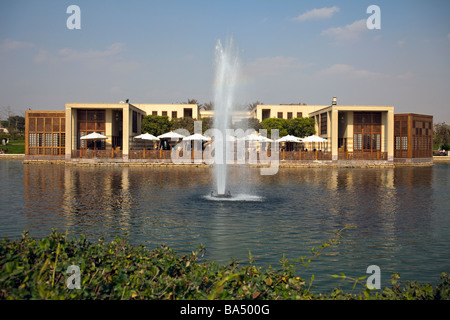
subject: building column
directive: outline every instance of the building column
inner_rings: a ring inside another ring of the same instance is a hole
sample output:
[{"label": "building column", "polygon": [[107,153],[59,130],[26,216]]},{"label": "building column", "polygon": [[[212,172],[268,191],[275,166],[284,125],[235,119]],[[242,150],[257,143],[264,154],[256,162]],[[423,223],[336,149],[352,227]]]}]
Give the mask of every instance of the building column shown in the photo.
[{"label": "building column", "polygon": [[389,110],[387,113],[387,140],[386,138],[387,144],[387,151],[388,159],[389,163],[394,161],[394,111]]},{"label": "building column", "polygon": [[105,112],[105,135],[108,137],[105,142],[105,149],[107,150],[111,150],[112,148],[112,128],[113,114],[113,110],[111,109],[106,109]]},{"label": "building column", "polygon": [[123,148],[122,153],[122,157],[124,161],[128,161],[129,149],[130,129],[130,112],[129,105],[127,105],[122,109],[123,115],[123,128],[122,133],[123,131],[123,138],[122,136],[123,142],[122,144]]},{"label": "building column", "polygon": [[314,118],[315,121],[314,126],[317,137],[318,136],[320,135],[319,130],[319,125],[320,117],[319,115],[315,115]]},{"label": "building column", "polygon": [[65,141],[65,159],[66,161],[70,161],[74,143],[76,144],[76,132],[77,124],[76,126],[77,116],[77,112],[76,114],[77,109],[74,109],[70,107],[66,107],[65,124],[65,134],[66,132]]},{"label": "building column", "polygon": [[332,153],[332,160],[337,162],[338,158],[338,110],[333,109],[330,113],[331,117],[331,133]]},{"label": "building column", "polygon": [[353,128],[354,116],[353,111],[348,111],[346,117],[347,115],[347,126],[346,130],[347,146],[347,151],[349,152],[353,152],[353,132],[354,126]]}]

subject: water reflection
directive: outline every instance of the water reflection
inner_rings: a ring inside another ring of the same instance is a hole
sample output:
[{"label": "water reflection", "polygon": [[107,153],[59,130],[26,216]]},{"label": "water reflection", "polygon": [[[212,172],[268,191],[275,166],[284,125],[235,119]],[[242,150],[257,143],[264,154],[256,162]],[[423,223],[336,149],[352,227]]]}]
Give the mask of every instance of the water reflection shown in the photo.
[{"label": "water reflection", "polygon": [[[232,257],[246,262],[250,251],[258,263],[277,265],[284,252],[289,259],[298,258],[331,237],[334,232],[346,225],[353,225],[357,228],[346,233],[342,245],[327,250],[323,257],[314,263],[314,270],[301,271],[306,275],[312,272],[327,275],[341,272],[358,277],[364,275],[368,265],[377,263],[381,268],[387,286],[390,272],[398,271],[414,279],[436,280],[442,271],[449,271],[449,258],[443,250],[450,241],[450,222],[446,208],[450,205],[448,193],[450,166],[358,169],[334,168],[282,168],[275,176],[261,176],[256,168],[234,167],[229,170],[228,180],[232,194],[248,194],[258,197],[262,201],[211,201],[206,197],[213,189],[211,169],[182,167],[89,167],[46,165],[23,165],[24,204],[23,208],[24,220],[17,219],[16,229],[30,229],[35,236],[46,235],[53,227],[74,234],[82,233],[95,240],[99,237],[110,239],[116,236],[127,236],[132,243],[142,243],[152,248],[164,242],[180,251],[191,251],[200,243],[206,244],[208,257],[222,263],[228,262]],[[333,285],[327,277],[322,284]],[[12,232],[5,225],[1,232]]]}]

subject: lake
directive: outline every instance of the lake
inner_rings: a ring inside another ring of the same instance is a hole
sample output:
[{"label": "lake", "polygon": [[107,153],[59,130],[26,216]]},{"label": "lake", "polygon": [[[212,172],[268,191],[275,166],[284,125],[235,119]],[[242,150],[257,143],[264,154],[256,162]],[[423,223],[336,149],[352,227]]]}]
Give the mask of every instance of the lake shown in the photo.
[{"label": "lake", "polygon": [[328,291],[337,286],[351,289],[352,283],[342,282],[329,275],[343,273],[351,277],[365,276],[368,265],[378,265],[381,270],[381,287],[390,286],[390,277],[393,272],[399,272],[402,280],[414,280],[436,284],[442,272],[450,272],[450,259],[448,247],[450,240],[450,163],[437,163],[431,167],[363,168],[281,168],[274,176],[261,176],[259,169],[242,166],[229,168],[228,188],[233,195],[232,201],[212,199],[210,193],[215,190],[211,167],[131,167],[109,166],[70,166],[50,164],[24,164],[19,160],[2,160],[0,164],[1,189],[0,200],[0,236],[18,240],[24,230],[29,230],[31,235],[38,238],[49,234],[53,228],[74,235],[85,234],[92,242],[101,237],[110,240],[117,236],[126,237],[132,244],[143,244],[151,249],[165,243],[183,254],[197,249],[198,244],[205,244],[207,252],[205,258],[224,264],[233,258],[244,264],[248,264],[250,251],[257,265],[279,267],[283,255],[295,265],[294,259],[310,255],[311,247],[317,247],[334,236],[335,232],[347,225],[356,226],[343,232],[343,238],[338,246],[329,248],[307,268],[301,267],[298,275],[308,280],[314,274],[313,288],[318,291]]}]

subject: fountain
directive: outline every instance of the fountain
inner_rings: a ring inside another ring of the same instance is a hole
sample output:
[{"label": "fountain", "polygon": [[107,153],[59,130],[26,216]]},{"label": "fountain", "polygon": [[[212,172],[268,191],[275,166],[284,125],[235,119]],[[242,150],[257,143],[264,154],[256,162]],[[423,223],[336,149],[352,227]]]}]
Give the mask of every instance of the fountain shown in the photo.
[{"label": "fountain", "polygon": [[224,47],[219,39],[216,46],[216,67],[214,97],[214,126],[222,135],[222,143],[216,146],[223,145],[222,159],[216,159],[214,166],[214,171],[217,189],[216,192],[212,191],[211,196],[219,198],[231,198],[231,192],[226,190],[227,178],[226,147],[227,145],[225,137],[227,136],[226,131],[231,126],[231,117],[235,103],[234,99],[239,66],[238,58],[234,48],[232,38],[229,38]]}]

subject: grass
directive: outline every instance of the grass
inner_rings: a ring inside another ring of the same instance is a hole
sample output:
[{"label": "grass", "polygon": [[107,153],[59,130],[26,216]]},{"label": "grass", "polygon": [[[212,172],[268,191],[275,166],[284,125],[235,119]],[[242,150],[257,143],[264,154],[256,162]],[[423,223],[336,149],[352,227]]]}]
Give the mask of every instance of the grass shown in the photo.
[{"label": "grass", "polygon": [[[24,154],[25,152],[25,141],[22,139],[11,140],[11,139],[8,135],[8,137],[0,135],[0,149],[4,149],[2,150],[8,149],[7,153],[10,154]],[[8,138],[10,139],[8,144],[4,146],[1,144],[1,140],[3,137]]]}]

